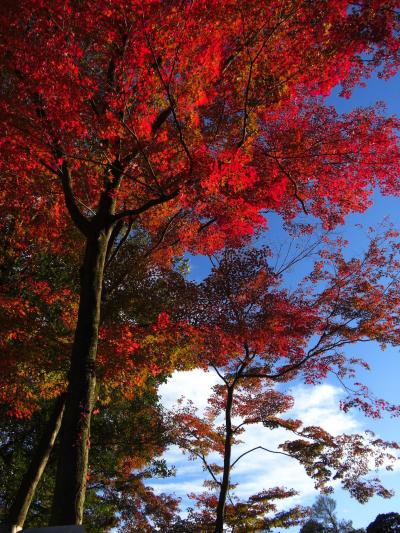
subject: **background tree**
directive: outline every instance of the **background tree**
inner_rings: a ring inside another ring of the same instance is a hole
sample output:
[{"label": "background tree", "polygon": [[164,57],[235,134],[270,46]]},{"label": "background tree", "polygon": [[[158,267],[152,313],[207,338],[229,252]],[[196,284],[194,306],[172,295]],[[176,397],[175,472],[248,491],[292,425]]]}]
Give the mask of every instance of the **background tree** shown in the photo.
[{"label": "background tree", "polygon": [[322,531],[326,532],[341,533],[350,533],[355,531],[351,521],[339,520],[336,516],[336,501],[331,497],[324,495],[320,495],[312,507],[311,518],[322,525]]},{"label": "background tree", "polygon": [[323,525],[319,522],[313,519],[309,519],[302,527],[301,526],[300,533],[324,533],[324,529]]},{"label": "background tree", "polygon": [[11,416],[26,418],[42,406],[43,401],[55,399],[64,389],[65,377],[68,371],[69,355],[78,300],[77,289],[78,281],[74,273],[79,260],[74,245],[74,238],[70,235],[64,237],[71,247],[70,252],[55,253],[46,246],[32,243],[28,249],[19,249],[15,247],[15,241],[18,237],[14,226],[15,221],[10,221],[10,226],[4,236],[0,253],[1,276],[0,289],[0,318],[1,330],[0,343],[2,354],[0,369],[0,402]]},{"label": "background tree", "polygon": [[369,524],[366,530],[367,533],[371,533],[396,532],[396,533],[400,532],[400,517],[399,513],[393,512],[391,513],[379,514],[371,524]]},{"label": "background tree", "polygon": [[[175,512],[178,502],[170,496],[154,494],[151,488],[147,487],[145,481],[149,477],[162,477],[172,475],[173,471],[167,469],[160,456],[169,442],[168,431],[154,390],[149,386],[147,390],[137,394],[133,400],[128,400],[114,388],[112,398],[102,395],[98,411],[94,415],[91,439],[91,459],[89,471],[87,504],[84,519],[85,529],[91,533],[108,532],[112,527],[121,531],[154,531],[155,523],[162,531],[175,517]],[[6,416],[3,410],[0,463],[1,479],[1,519],[7,518],[9,506],[13,503],[16,490],[45,424],[45,413],[51,410],[52,404],[48,402],[29,419],[17,419]],[[27,519],[28,526],[39,527],[48,521],[55,478],[56,458],[53,454],[41,479],[31,505]]]},{"label": "background tree", "polygon": [[396,71],[399,60],[397,1],[371,2],[277,1],[261,6],[258,1],[168,3],[151,0],[79,1],[58,0],[46,6],[39,0],[4,1],[1,6],[0,19],[2,30],[1,59],[4,69],[1,84],[2,100],[0,114],[4,126],[1,147],[2,207],[6,226],[13,217],[20,247],[27,247],[34,240],[63,249],[62,232],[72,224],[81,235],[78,310],[69,372],[65,413],[63,418],[52,523],[78,523],[82,521],[87,473],[90,420],[95,400],[98,338],[105,267],[134,223],[142,227],[151,243],[164,240],[170,244],[166,258],[186,250],[211,252],[226,243],[237,244],[266,223],[262,213],[272,209],[290,219],[301,211],[312,213],[330,227],[342,220],[346,213],[365,209],[375,184],[387,192],[397,192],[398,152],[395,133],[396,121],[366,109],[340,117],[317,97],[327,95],[336,84],[343,83],[344,93],[379,66],[387,76]]}]

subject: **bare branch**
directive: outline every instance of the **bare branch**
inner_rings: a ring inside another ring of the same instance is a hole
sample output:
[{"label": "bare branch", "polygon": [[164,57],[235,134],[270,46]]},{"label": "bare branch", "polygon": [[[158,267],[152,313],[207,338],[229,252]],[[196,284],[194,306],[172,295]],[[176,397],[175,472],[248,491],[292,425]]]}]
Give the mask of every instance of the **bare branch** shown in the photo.
[{"label": "bare branch", "polygon": [[251,449],[243,453],[232,463],[230,468],[232,469],[238,461],[246,455],[251,453],[256,450],[259,449],[266,451],[270,453],[284,455],[293,458],[291,455],[284,452],[273,450],[268,449],[262,446],[258,446],[256,447]]},{"label": "bare branch", "polygon": [[210,466],[207,462],[204,455],[197,452],[191,452],[195,455],[202,460],[203,463],[205,467],[212,477],[215,482],[220,485],[221,485],[221,483],[216,477]]},{"label": "bare branch", "polygon": [[229,381],[223,376],[215,365],[211,364],[210,366],[214,369],[220,379],[228,386],[229,386]]}]

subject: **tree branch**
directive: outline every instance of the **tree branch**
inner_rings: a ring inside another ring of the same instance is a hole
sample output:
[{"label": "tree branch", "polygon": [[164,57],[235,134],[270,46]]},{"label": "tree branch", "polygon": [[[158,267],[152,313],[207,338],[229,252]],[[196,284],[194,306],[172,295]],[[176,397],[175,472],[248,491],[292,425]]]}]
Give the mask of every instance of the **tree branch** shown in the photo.
[{"label": "tree branch", "polygon": [[105,266],[105,268],[109,268],[108,267],[114,259],[118,253],[121,248],[128,238],[133,225],[133,220],[131,220],[128,225],[125,233],[118,243],[116,247],[110,256],[107,260]]},{"label": "tree branch", "polygon": [[293,187],[294,191],[294,195],[297,200],[300,204],[304,213],[308,216],[308,212],[306,208],[304,200],[301,197],[298,192],[298,186],[297,182],[291,175],[283,166],[279,160],[279,159],[274,157],[275,160],[279,168],[289,180],[291,183]]},{"label": "tree branch", "polygon": [[268,449],[262,446],[258,446],[256,447],[251,449],[245,452],[238,457],[231,465],[231,470],[237,462],[246,455],[258,449],[261,449],[270,453],[283,455],[293,458],[291,455],[286,453]]},{"label": "tree branch", "polygon": [[73,221],[76,226],[84,235],[88,235],[89,229],[89,222],[85,216],[83,215],[78,207],[73,194],[71,180],[71,173],[66,162],[63,160],[59,174],[61,178],[65,201],[66,206]]},{"label": "tree branch", "polygon": [[189,161],[190,167],[192,164],[192,157],[189,150],[184,138],[183,131],[178,119],[175,107],[175,102],[170,90],[170,86],[165,81],[160,68],[159,62],[156,55],[153,45],[149,37],[146,32],[144,32],[145,38],[153,57],[154,61],[154,67],[162,85],[166,93],[171,111],[174,121],[176,127],[179,135],[180,142],[187,157]]},{"label": "tree branch", "polygon": [[71,177],[71,173],[65,160],[63,161],[61,165],[57,170],[53,168],[44,161],[40,160],[38,161],[49,171],[61,178],[61,181],[64,194],[65,204],[73,222],[76,226],[84,235],[88,234],[90,224],[87,218],[82,213],[78,207],[72,190]]},{"label": "tree branch", "polygon": [[204,455],[199,453],[200,452],[193,452],[197,457],[201,459],[205,467],[210,474],[213,479],[217,484],[221,485],[221,483],[216,477],[210,466],[206,460]]},{"label": "tree branch", "polygon": [[158,198],[151,199],[138,208],[129,210],[125,210],[110,217],[112,223],[113,222],[117,221],[123,218],[129,216],[136,217],[145,212],[154,206],[159,205],[177,197],[179,193],[179,188],[173,192],[169,194],[160,195]]},{"label": "tree branch", "polygon": [[157,240],[148,250],[144,255],[144,257],[149,257],[154,250],[155,250],[161,245],[165,238],[169,229],[173,223],[179,216],[182,212],[184,210],[180,209],[167,221],[167,223],[166,224],[162,230]]}]

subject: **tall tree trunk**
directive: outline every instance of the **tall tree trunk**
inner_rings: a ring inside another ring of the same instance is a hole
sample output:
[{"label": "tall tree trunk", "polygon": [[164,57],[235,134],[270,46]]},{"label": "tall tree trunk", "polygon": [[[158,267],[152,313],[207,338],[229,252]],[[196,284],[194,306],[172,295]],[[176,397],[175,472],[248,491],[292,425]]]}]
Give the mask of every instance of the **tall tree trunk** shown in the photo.
[{"label": "tall tree trunk", "polygon": [[21,483],[8,513],[7,522],[11,525],[23,526],[38,484],[45,468],[52,450],[60,428],[65,406],[65,395],[61,395],[57,400],[53,412],[39,441],[36,449],[34,453],[28,469],[22,479]]},{"label": "tall tree trunk", "polygon": [[232,423],[231,416],[233,400],[234,386],[233,384],[228,386],[227,399],[225,411],[225,433],[224,456],[223,476],[220,491],[218,504],[216,514],[215,533],[223,533],[226,500],[229,488],[231,463],[232,437],[233,436],[232,429]]},{"label": "tall tree trunk", "polygon": [[95,366],[97,350],[104,265],[112,227],[104,229],[105,224],[96,226],[94,219],[87,237],[84,260],[81,269],[81,278],[80,299],[77,323],[72,351],[66,405],[60,435],[60,451],[50,525],[78,525],[82,523],[87,477],[90,430],[90,420],[95,398],[96,381]]}]

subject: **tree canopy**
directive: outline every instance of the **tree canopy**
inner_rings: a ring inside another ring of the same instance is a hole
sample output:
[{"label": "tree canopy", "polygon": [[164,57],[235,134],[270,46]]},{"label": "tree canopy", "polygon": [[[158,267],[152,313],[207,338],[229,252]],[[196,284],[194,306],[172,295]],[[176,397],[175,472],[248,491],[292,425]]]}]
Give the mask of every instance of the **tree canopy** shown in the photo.
[{"label": "tree canopy", "polygon": [[380,514],[376,517],[374,521],[370,523],[366,529],[367,533],[400,532],[400,515],[396,512],[391,512],[393,513]]},{"label": "tree canopy", "polygon": [[[187,252],[208,254],[249,244],[253,236],[267,229],[269,213],[277,213],[292,228],[298,214],[309,215],[309,224],[300,226],[300,233],[311,232],[316,219],[328,231],[344,221],[346,214],[365,211],[376,187],[386,194],[399,194],[398,119],[386,116],[379,106],[340,114],[324,100],[338,84],[344,97],[375,72],[386,78],[397,72],[400,60],[398,0],[273,0],[261,3],[256,0],[139,0],[16,0],[4,0],[0,7],[1,44],[0,117],[4,125],[0,142],[1,228],[5,238],[2,256],[6,277],[1,296],[4,358],[0,365],[1,401],[7,405],[11,395],[18,401],[8,414],[22,418],[31,416],[43,398],[50,400],[65,392],[65,409],[62,419],[50,523],[59,525],[82,522],[88,473],[91,418],[98,400],[98,387],[122,388],[125,398],[133,400],[139,386],[158,375],[197,365],[202,338],[178,303],[170,318],[168,311],[182,284],[175,263]],[[337,347],[365,337],[390,342],[397,333],[393,318],[398,301],[394,290],[380,290],[383,273],[379,261],[383,260],[390,278],[390,253],[372,246],[366,263],[325,256],[308,281],[327,285],[307,318],[299,293],[289,301],[285,293],[274,288],[268,270],[250,283],[250,294],[258,295],[260,283],[272,288],[261,303],[276,309],[281,326],[265,313],[246,326],[257,334],[255,349],[261,353],[251,371],[287,373],[280,363],[285,357],[288,377],[298,361],[305,363],[309,384],[324,377],[333,364],[341,374],[348,372],[339,354],[314,358],[338,333]],[[357,405],[373,416],[384,404],[369,400],[363,388],[343,408]],[[321,345],[305,354],[303,340],[313,334],[303,328],[312,324],[321,335]],[[223,323],[225,339],[243,344],[243,331],[230,329],[229,314]],[[333,297],[340,320],[347,317],[350,326],[320,320],[327,315]],[[259,335],[260,326],[271,329],[271,344]],[[324,260],[336,262],[337,278],[324,265]],[[220,366],[228,353],[237,355],[236,350],[218,352]],[[384,306],[368,310],[381,298]],[[262,352],[275,352],[266,362]],[[219,287],[211,294],[218,301]],[[173,287],[170,301],[166,287]]]}]

